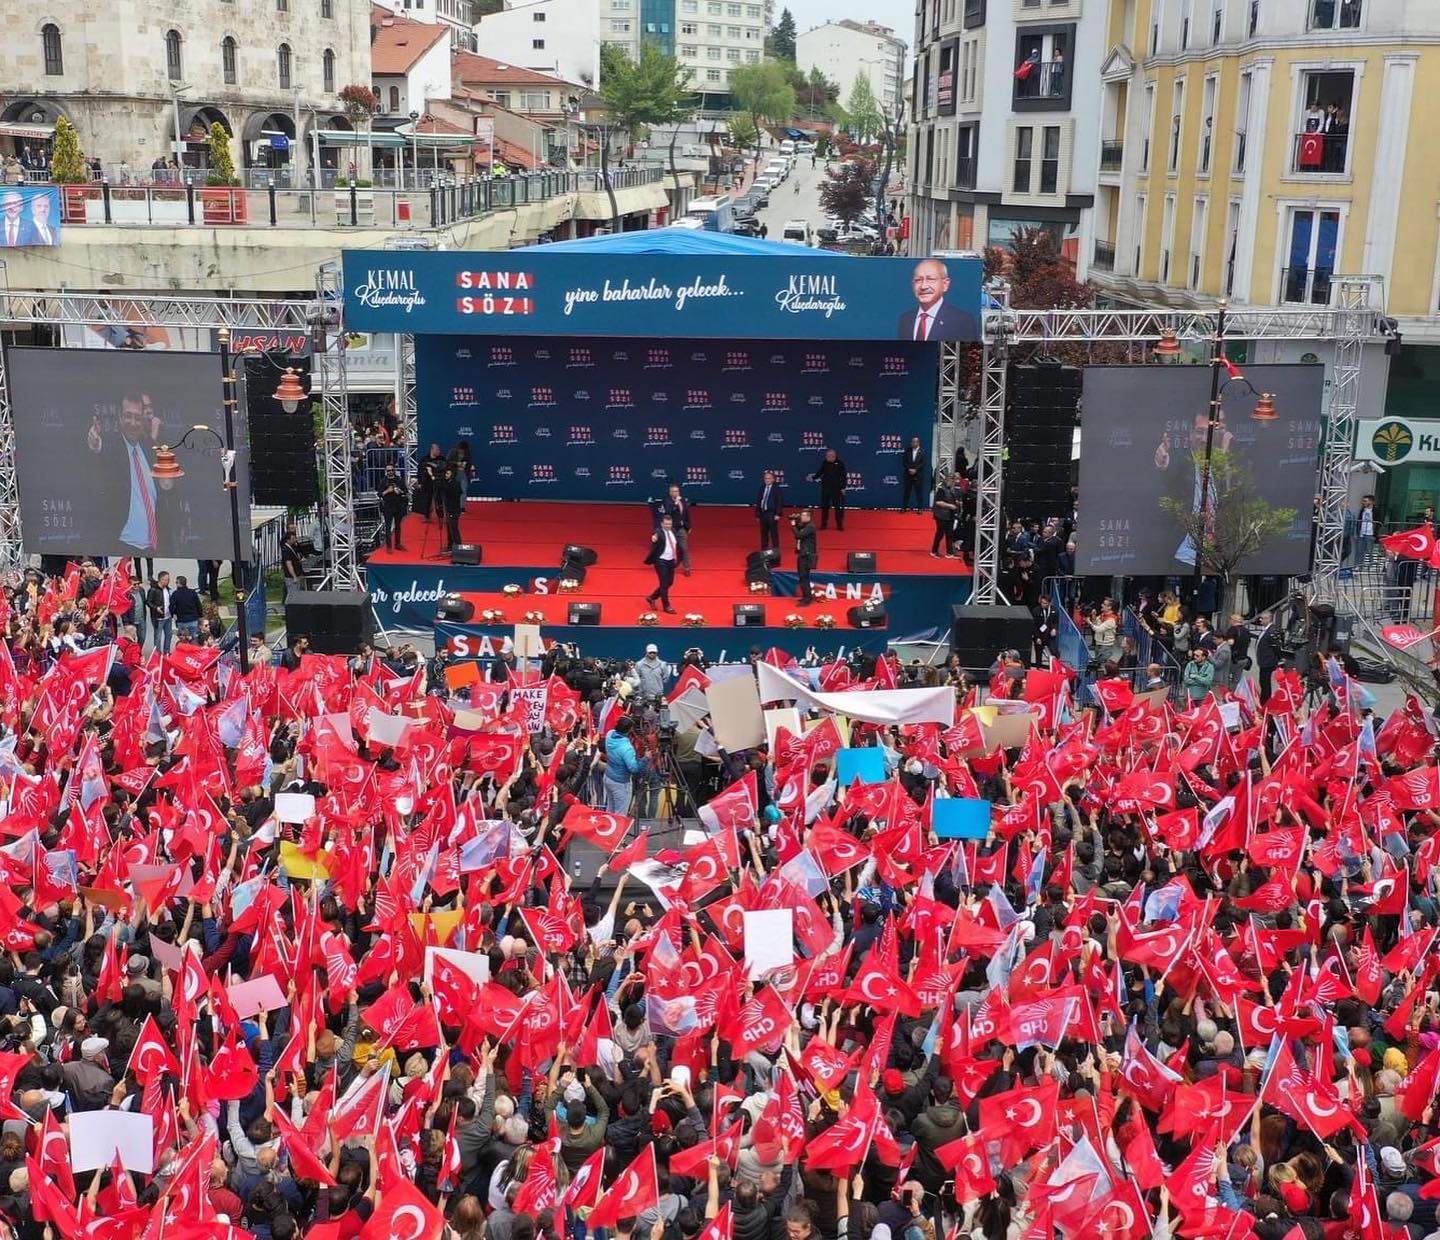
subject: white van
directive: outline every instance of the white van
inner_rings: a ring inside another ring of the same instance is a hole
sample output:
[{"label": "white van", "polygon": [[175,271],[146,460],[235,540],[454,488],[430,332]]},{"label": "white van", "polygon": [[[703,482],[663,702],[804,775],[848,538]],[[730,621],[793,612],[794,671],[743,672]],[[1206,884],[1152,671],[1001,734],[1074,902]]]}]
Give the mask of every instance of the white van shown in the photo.
[{"label": "white van", "polygon": [[785,179],[790,169],[790,160],[780,157],[773,157],[767,164],[762,174],[770,178],[773,184],[778,184]]},{"label": "white van", "polygon": [[809,141],[800,141],[795,144],[795,154],[798,156],[813,155],[815,151],[814,143]]},{"label": "white van", "polygon": [[805,220],[786,220],[784,229],[780,233],[781,239],[785,241],[797,241],[802,245],[809,245],[812,239],[810,231],[810,224]]},{"label": "white van", "polygon": [[793,155],[796,151],[796,143],[792,140],[787,139],[782,141],[779,145],[780,154],[788,156]]}]

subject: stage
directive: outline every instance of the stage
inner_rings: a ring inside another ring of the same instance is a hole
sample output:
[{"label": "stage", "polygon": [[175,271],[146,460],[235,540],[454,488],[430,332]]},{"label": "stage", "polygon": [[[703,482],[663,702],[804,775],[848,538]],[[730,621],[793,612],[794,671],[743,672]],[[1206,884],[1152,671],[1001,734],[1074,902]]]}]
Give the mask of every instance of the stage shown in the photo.
[{"label": "stage", "polygon": [[[457,629],[494,639],[505,636],[530,611],[542,613],[544,636],[580,641],[588,652],[637,655],[652,640],[670,657],[695,644],[712,651],[776,645],[802,653],[806,646],[875,645],[900,637],[939,636],[948,631],[950,606],[968,599],[971,579],[963,561],[929,557],[934,524],[928,512],[858,509],[847,512],[846,531],[818,530],[818,565],[811,578],[817,601],[803,608],[795,600],[795,558],[787,524],[782,523],[781,563],[773,573],[777,594],[751,596],[745,581],[745,556],[759,547],[758,524],[751,509],[735,506],[695,507],[690,542],[692,576],[678,574],[670,595],[677,614],[669,615],[643,601],[656,585],[654,570],[643,563],[653,525],[647,505],[539,502],[472,502],[461,520],[462,540],[482,547],[481,566],[456,566],[437,556],[445,535],[442,523],[411,513],[402,524],[403,551],[378,550],[368,559],[367,578],[378,621],[387,630],[430,631],[439,598],[455,592],[475,606],[475,617],[465,625],[445,625],[447,641]],[[598,557],[578,592],[558,594],[558,570],[564,545],[573,543],[592,548]],[[888,616],[886,629],[857,630],[847,623],[846,611],[876,597],[884,599]],[[600,604],[600,625],[569,627],[568,604],[576,600]],[[733,626],[733,605],[752,601],[765,606],[767,624],[754,627]],[[846,555],[854,550],[875,552],[875,573],[849,573]],[[784,627],[784,616],[798,611],[810,621],[803,630]],[[813,627],[814,617],[828,614],[836,620],[834,634]],[[701,630],[684,624],[686,612],[705,616]],[[655,626],[640,626],[639,615],[654,610],[659,618]],[[498,609],[504,620],[484,623],[481,612]],[[507,598],[504,586],[519,585],[523,594]]]}]

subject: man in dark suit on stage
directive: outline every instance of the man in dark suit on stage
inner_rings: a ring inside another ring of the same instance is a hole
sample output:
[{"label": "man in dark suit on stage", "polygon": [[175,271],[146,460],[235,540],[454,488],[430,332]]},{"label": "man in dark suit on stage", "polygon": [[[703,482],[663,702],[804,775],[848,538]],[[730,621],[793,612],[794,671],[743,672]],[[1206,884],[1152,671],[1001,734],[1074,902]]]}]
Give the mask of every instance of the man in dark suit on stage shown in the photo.
[{"label": "man in dark suit on stage", "polygon": [[979,338],[978,327],[972,312],[945,304],[944,297],[950,286],[948,270],[943,262],[934,258],[927,258],[918,263],[912,276],[912,288],[918,305],[899,317],[898,338],[921,341],[974,340]]},{"label": "man in dark suit on stage", "polygon": [[1258,676],[1259,692],[1259,700],[1262,705],[1271,697],[1273,673],[1281,660],[1281,650],[1279,642],[1279,635],[1273,623],[1273,615],[1269,612],[1264,612],[1259,618],[1263,627],[1255,642],[1255,662]]},{"label": "man in dark suit on stage", "polygon": [[87,449],[97,457],[98,474],[88,484],[101,510],[103,527],[111,541],[103,550],[153,558],[159,546],[162,528],[173,538],[165,488],[155,480],[147,451],[160,441],[161,420],[154,412],[150,395],[136,392],[121,396],[118,436],[104,434],[98,418],[93,419],[87,434]]},{"label": "man in dark suit on stage", "polygon": [[820,493],[821,529],[828,529],[831,509],[835,514],[837,530],[844,531],[845,495],[848,479],[845,463],[839,459],[836,450],[832,448],[827,450],[821,464],[811,476],[811,480],[820,482]]},{"label": "man in dark suit on stage", "polygon": [[926,453],[918,437],[913,437],[905,451],[902,467],[902,510],[907,509],[912,492],[914,494],[918,510],[924,511],[926,496],[925,483]]},{"label": "man in dark suit on stage", "polygon": [[780,516],[784,506],[783,490],[776,480],[773,470],[765,470],[762,477],[762,485],[756,499],[755,508],[760,527],[760,550],[774,549],[778,552],[780,545],[778,529]]},{"label": "man in dark suit on stage", "polygon": [[681,566],[686,577],[691,575],[691,560],[688,543],[689,536],[692,526],[691,503],[682,496],[679,484],[671,483],[668,488],[667,497],[657,505],[656,522],[658,528],[660,519],[667,515],[671,518],[671,527],[678,542]]},{"label": "man in dark suit on stage", "polygon": [[668,513],[661,517],[660,528],[652,534],[651,544],[644,562],[654,567],[657,578],[657,587],[644,601],[652,606],[659,599],[666,614],[675,614],[675,609],[671,606],[669,590],[674,580],[679,554],[679,544]]},{"label": "man in dark suit on stage", "polygon": [[797,601],[802,604],[814,602],[810,576],[818,557],[816,532],[808,510],[802,510],[793,518],[797,558]]}]

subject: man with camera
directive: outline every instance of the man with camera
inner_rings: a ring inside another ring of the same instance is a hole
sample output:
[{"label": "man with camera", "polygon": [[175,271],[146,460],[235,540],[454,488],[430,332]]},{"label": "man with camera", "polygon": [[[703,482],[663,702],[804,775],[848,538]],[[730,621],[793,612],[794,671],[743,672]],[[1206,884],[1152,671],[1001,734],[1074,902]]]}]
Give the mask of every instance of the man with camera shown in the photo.
[{"label": "man with camera", "polygon": [[609,813],[628,814],[633,795],[632,782],[636,776],[647,772],[648,766],[637,754],[630,737],[635,722],[628,716],[622,716],[605,736],[605,766],[603,780],[604,809]]},{"label": "man with camera", "polygon": [[797,600],[802,604],[810,604],[813,600],[810,576],[817,560],[817,534],[808,509],[802,509],[790,519],[795,534],[797,563]]}]

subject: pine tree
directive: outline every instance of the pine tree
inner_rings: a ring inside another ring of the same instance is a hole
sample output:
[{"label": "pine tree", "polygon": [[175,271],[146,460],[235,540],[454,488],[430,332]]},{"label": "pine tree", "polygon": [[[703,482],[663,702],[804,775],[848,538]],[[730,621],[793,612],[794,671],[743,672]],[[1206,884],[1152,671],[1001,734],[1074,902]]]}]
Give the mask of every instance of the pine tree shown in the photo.
[{"label": "pine tree", "polygon": [[796,57],[796,23],[792,13],[788,8],[783,8],[779,19],[769,38],[768,54],[772,59],[794,64]]},{"label": "pine tree", "polygon": [[83,184],[89,181],[89,172],[80,149],[77,131],[65,117],[59,117],[55,127],[51,165],[51,180],[58,184]]}]

